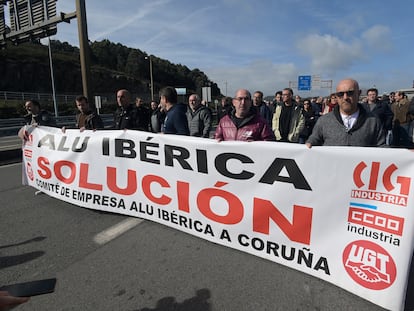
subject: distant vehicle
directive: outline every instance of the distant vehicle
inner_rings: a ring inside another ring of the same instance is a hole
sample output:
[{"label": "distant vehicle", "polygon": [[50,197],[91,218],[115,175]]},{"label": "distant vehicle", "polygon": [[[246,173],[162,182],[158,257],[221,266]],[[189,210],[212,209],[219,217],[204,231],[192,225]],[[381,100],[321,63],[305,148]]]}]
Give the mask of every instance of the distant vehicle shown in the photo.
[{"label": "distant vehicle", "polygon": [[410,101],[414,96],[414,88],[409,88],[405,89],[401,89],[397,91],[404,92],[406,96],[407,96]]}]

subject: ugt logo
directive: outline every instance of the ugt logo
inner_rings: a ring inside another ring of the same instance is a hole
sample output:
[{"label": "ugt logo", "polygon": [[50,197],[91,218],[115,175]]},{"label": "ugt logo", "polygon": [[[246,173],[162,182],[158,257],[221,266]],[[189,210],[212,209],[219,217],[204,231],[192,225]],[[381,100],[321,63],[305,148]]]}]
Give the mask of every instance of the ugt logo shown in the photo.
[{"label": "ugt logo", "polygon": [[[393,176],[398,169],[398,168],[394,163],[381,170],[381,162],[372,162],[370,167],[362,160],[354,169],[353,177],[354,183],[358,189],[357,190],[353,190],[351,195],[353,198],[357,198],[380,201],[397,205],[406,206],[408,197],[410,190],[411,178],[404,176]],[[384,193],[376,190],[380,185],[380,182],[387,193]],[[365,190],[360,189],[365,187]]]},{"label": "ugt logo", "polygon": [[396,265],[390,254],[382,247],[370,241],[358,240],[347,245],[343,253],[343,264],[350,277],[357,283],[366,288],[374,290],[381,290],[390,287],[394,282],[396,278]]}]

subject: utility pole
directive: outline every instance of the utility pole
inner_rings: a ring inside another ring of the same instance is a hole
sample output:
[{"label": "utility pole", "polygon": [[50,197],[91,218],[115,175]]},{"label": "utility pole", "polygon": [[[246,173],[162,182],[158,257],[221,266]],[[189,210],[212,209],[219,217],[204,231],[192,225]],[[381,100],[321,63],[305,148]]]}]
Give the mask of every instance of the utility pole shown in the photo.
[{"label": "utility pole", "polygon": [[153,70],[152,59],[151,55],[147,56],[146,55],[145,59],[149,60],[150,76],[150,83],[151,97],[151,101],[154,101],[154,96],[153,75]]},{"label": "utility pole", "polygon": [[48,43],[49,59],[51,76],[52,86],[52,91],[54,106],[55,116],[57,119],[58,115],[58,111],[57,100],[56,96],[55,85],[54,74],[52,57],[51,46],[51,41],[49,36],[48,39]]},{"label": "utility pole", "polygon": [[78,28],[79,41],[80,53],[80,61],[82,78],[83,94],[85,96],[90,100],[92,95],[90,83],[90,54],[88,38],[87,26],[86,13],[85,0],[76,0],[76,9]]}]

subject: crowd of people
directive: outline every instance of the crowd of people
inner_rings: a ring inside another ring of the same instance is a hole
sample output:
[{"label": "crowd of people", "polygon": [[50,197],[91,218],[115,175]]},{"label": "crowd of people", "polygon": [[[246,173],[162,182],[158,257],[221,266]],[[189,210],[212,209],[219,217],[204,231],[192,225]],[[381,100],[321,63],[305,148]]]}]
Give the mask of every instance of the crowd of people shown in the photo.
[{"label": "crowd of people", "polygon": [[[362,95],[358,82],[353,79],[344,79],[337,84],[335,92],[326,97],[302,98],[298,95],[294,96],[293,90],[289,87],[276,92],[273,101],[265,102],[263,98],[263,92],[259,90],[255,91],[252,96],[249,90],[243,89],[237,90],[234,97],[223,97],[213,120],[213,110],[195,94],[189,94],[187,103],[180,103],[175,88],[165,87],[159,91],[159,102],[151,101],[148,106],[140,96],[133,100],[131,93],[125,89],[121,89],[116,92],[117,107],[111,129],[128,129],[168,134],[185,135],[206,138],[214,138],[219,141],[231,140],[254,141],[258,140],[305,144],[309,147],[317,145],[372,146],[385,146],[411,148],[413,144],[414,114],[414,102],[408,100],[404,93],[399,91],[380,97],[376,88],[369,88],[366,93]],[[76,116],[76,128],[83,130],[99,130],[104,128],[102,120],[89,104],[86,96],[78,96],[75,101],[78,112]],[[56,126],[53,116],[40,108],[39,102],[32,100],[25,102],[27,113],[25,119],[27,124]],[[212,134],[214,120],[217,124],[214,134]],[[18,135],[24,139],[24,131]]]},{"label": "crowd of people", "polygon": [[[305,144],[310,148],[315,145],[346,146],[362,146],[371,147],[384,146],[408,148],[413,148],[414,112],[414,100],[409,101],[402,91],[391,92],[389,96],[378,97],[378,90],[374,88],[369,88],[365,94],[361,94],[361,90],[357,81],[349,78],[339,81],[336,87],[336,91],[327,97],[316,97],[302,99],[299,95],[294,96],[292,88],[286,88],[276,92],[273,101],[267,103],[263,102],[263,93],[259,91],[254,92],[253,99],[247,90],[238,90],[233,98],[222,101],[222,106],[218,112],[219,123],[214,137],[219,140],[269,140],[273,141]],[[252,118],[252,110],[261,118]],[[268,135],[269,126],[273,135]]]},{"label": "crowd of people", "polygon": [[[409,148],[413,147],[414,109],[414,100],[409,101],[402,91],[393,92],[386,96],[379,97],[377,88],[369,88],[365,97],[361,97],[361,91],[358,82],[353,79],[343,79],[337,84],[335,92],[326,97],[302,98],[294,93],[290,87],[276,92],[272,102],[263,102],[263,92],[255,91],[252,98],[250,91],[243,89],[237,90],[234,97],[223,97],[216,113],[217,128],[212,136],[213,113],[206,103],[202,102],[198,94],[191,94],[188,98],[188,103],[179,103],[176,90],[172,87],[165,87],[159,91],[160,102],[152,101],[147,108],[142,98],[137,97],[133,103],[131,93],[124,88],[116,92],[117,107],[111,129],[124,130],[136,130],[168,134],[184,135],[205,138],[213,138],[219,141],[237,140],[242,141],[270,141],[305,144],[309,149],[313,146],[345,146],[378,147],[387,146]],[[75,101],[77,110],[76,127],[80,130],[100,130],[104,128],[102,120],[91,108],[85,96],[78,96]],[[28,125],[57,126],[51,113],[41,109],[40,103],[35,100],[30,100],[25,103],[27,113],[24,117]],[[1,310],[26,302],[28,298],[14,297],[4,291],[0,291],[0,306]],[[27,133],[23,127],[19,132],[21,139],[27,139]]]}]

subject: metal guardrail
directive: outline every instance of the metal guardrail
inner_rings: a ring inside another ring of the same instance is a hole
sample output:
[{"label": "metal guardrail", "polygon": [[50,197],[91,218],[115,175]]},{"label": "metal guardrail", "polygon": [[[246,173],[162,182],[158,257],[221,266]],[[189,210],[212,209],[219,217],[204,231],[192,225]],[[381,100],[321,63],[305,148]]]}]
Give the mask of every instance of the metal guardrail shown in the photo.
[{"label": "metal guardrail", "polygon": [[[0,119],[0,137],[7,136],[16,135],[19,129],[26,124],[24,118],[12,118],[8,119]],[[64,126],[69,127],[73,127],[76,123],[75,116],[63,116],[55,118],[56,122],[59,128]],[[102,114],[100,116],[104,122],[104,126],[107,127],[111,125],[113,121],[113,114]]]},{"label": "metal guardrail", "polygon": [[[4,100],[5,102],[10,101],[14,101],[19,100],[24,101],[32,99],[35,99],[41,102],[53,101],[53,95],[49,93],[38,93],[20,92],[0,91],[0,100]],[[61,95],[57,94],[56,97],[57,101],[61,103],[74,103],[77,95]]]}]

